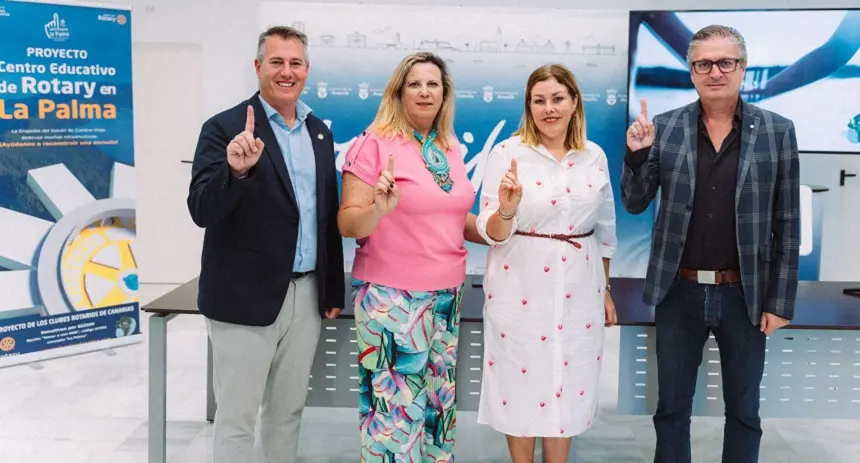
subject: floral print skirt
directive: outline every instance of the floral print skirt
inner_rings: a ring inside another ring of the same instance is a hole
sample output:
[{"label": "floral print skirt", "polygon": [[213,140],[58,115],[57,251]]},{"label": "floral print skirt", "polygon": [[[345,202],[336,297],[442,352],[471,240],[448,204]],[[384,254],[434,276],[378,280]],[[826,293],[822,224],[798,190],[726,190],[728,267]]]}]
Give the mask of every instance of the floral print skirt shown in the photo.
[{"label": "floral print skirt", "polygon": [[455,370],[463,286],[437,291],[406,291],[352,279],[352,293],[357,333],[359,367],[359,403],[361,442],[361,462],[368,463],[427,463],[453,462],[456,423],[455,390]]}]

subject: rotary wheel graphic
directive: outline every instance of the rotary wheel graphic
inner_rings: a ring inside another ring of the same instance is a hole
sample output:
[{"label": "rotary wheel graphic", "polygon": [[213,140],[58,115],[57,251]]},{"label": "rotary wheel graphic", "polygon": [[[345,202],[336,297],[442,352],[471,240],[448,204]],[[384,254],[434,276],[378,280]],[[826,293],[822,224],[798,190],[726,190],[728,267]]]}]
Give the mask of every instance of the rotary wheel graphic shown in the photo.
[{"label": "rotary wheel graphic", "polygon": [[81,310],[120,305],[137,301],[137,266],[131,247],[135,239],[134,218],[101,221],[83,230],[76,236],[71,237],[63,252],[60,267],[64,291],[74,309]]},{"label": "rotary wheel graphic", "polygon": [[36,284],[4,285],[0,300],[0,319],[3,311],[27,309],[40,312],[43,317],[138,302],[138,269],[135,254],[136,225],[134,201],[134,167],[115,163],[112,174],[109,198],[96,200],[63,163],[28,171],[27,184],[55,219],[55,223],[0,207],[0,221],[17,231],[13,234],[2,234],[8,240],[0,240],[0,262],[14,273]]}]

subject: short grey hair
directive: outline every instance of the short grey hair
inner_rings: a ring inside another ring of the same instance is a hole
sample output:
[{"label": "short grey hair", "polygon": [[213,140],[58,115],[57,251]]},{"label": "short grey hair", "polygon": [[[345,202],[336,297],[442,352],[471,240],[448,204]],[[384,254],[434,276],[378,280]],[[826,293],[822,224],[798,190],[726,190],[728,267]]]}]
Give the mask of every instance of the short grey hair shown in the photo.
[{"label": "short grey hair", "polygon": [[265,55],[265,44],[268,37],[277,36],[285,40],[290,39],[297,39],[303,44],[306,61],[308,58],[308,53],[307,49],[308,45],[308,39],[305,33],[297,29],[287,26],[273,26],[268,29],[259,35],[258,41],[257,54],[256,56],[258,61],[262,61]]},{"label": "short grey hair", "polygon": [[739,47],[741,56],[739,57],[742,63],[747,63],[747,51],[744,37],[735,29],[729,26],[717,25],[710,25],[701,29],[693,35],[688,47],[687,56],[687,65],[692,67],[692,55],[695,48],[703,42],[713,38],[723,38]]}]

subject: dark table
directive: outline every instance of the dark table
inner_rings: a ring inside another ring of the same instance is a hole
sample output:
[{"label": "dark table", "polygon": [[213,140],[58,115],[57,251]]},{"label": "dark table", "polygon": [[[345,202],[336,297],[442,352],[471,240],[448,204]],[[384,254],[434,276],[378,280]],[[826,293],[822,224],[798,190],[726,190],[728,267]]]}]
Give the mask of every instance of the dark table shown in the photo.
[{"label": "dark table", "polygon": [[[844,294],[843,289],[860,287],[860,283],[801,281],[798,285],[795,316],[791,323],[782,329],[848,330],[860,330],[860,298]],[[624,278],[611,279],[613,300],[615,302],[619,326],[654,326],[654,309],[645,305],[642,299],[644,279]]]},{"label": "dark table", "polygon": [[[803,281],[799,283],[796,303],[797,309],[794,320],[783,329],[813,329],[860,330],[860,298],[842,292],[847,288],[860,288],[860,283],[842,282],[817,282]],[[654,309],[641,302],[645,279],[637,278],[611,278],[612,294],[616,307],[619,326],[654,326]],[[197,293],[197,279],[195,278],[141,308],[145,312],[167,315],[174,314],[199,314],[196,303]],[[461,319],[465,321],[482,321],[483,296],[482,277],[477,275],[468,275],[465,283]],[[345,300],[350,301],[350,274],[345,275],[346,289]],[[346,306],[340,316],[353,318],[353,307]]]}]

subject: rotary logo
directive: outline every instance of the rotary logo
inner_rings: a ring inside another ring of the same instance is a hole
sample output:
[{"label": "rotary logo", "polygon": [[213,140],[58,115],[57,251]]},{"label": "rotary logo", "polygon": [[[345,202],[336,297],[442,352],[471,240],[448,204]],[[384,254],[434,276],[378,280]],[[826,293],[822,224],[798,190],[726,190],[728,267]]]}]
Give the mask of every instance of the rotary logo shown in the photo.
[{"label": "rotary logo", "polygon": [[128,20],[127,16],[121,14],[117,15],[113,14],[103,14],[98,14],[98,21],[108,22],[112,22],[121,25],[125,25]]},{"label": "rotary logo", "polygon": [[11,352],[15,347],[16,343],[14,338],[10,337],[6,337],[0,340],[0,351],[7,352]]}]

